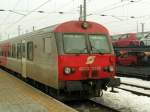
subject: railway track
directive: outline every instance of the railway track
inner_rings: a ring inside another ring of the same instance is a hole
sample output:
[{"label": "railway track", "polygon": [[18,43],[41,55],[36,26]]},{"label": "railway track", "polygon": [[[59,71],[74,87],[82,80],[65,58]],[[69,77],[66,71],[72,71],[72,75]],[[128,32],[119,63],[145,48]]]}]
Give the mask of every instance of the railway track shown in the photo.
[{"label": "railway track", "polygon": [[65,102],[65,104],[75,109],[80,112],[119,112],[119,111],[106,106],[98,103],[99,102],[95,102],[94,100],[84,100],[80,101],[75,101],[69,102]]},{"label": "railway track", "polygon": [[150,79],[150,75],[146,75],[141,73],[132,73],[128,72],[130,73],[125,73],[117,72],[117,76],[126,77],[137,78],[149,81]]},{"label": "railway track", "polygon": [[150,73],[149,75],[150,71],[149,67],[135,67],[127,66],[129,67],[125,66],[127,67],[123,66],[117,66],[117,75],[120,76],[127,77],[131,77],[138,78],[146,80],[150,80]]},{"label": "railway track", "polygon": [[137,95],[141,95],[150,97],[150,88],[148,87],[141,86],[133,84],[125,83],[120,83],[122,84],[118,87],[116,88],[120,89],[131,92],[132,93]]},{"label": "railway track", "polygon": [[147,90],[150,90],[150,87],[147,87],[138,85],[126,83],[121,82],[123,83],[120,84],[132,86],[140,88]]}]

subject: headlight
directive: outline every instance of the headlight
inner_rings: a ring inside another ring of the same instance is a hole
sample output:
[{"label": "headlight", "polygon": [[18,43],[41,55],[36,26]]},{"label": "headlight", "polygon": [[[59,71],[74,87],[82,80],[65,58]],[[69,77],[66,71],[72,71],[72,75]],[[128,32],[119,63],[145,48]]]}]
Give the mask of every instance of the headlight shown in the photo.
[{"label": "headlight", "polygon": [[104,67],[103,70],[106,72],[114,72],[114,67],[112,66],[106,66],[108,67]]},{"label": "headlight", "polygon": [[64,73],[67,74],[71,74],[72,70],[70,67],[65,67],[64,69]]},{"label": "headlight", "polygon": [[109,71],[112,72],[114,71],[114,67],[113,66],[109,66]]}]

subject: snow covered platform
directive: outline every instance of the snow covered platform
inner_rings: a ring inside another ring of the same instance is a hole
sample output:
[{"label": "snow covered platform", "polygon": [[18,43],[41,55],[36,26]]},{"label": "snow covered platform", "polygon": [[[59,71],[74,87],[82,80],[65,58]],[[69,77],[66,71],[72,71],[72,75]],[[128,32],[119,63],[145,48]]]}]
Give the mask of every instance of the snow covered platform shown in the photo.
[{"label": "snow covered platform", "polygon": [[1,70],[0,71],[0,112],[75,112],[77,111],[73,109],[60,102],[49,96],[32,87],[18,79]]},{"label": "snow covered platform", "polygon": [[114,109],[119,111],[122,112],[150,112],[150,97],[142,96],[138,96],[129,92],[123,90],[117,89],[115,88],[116,91],[118,91],[118,93],[114,93],[107,91],[103,93],[105,94],[101,97],[92,98],[92,100],[103,105],[105,105],[111,108],[115,108]]},{"label": "snow covered platform", "polygon": [[117,66],[117,71],[118,75],[127,77],[131,77],[142,78],[146,80],[150,80],[150,67],[146,66],[148,67],[142,67],[138,66],[134,67],[128,66]]}]

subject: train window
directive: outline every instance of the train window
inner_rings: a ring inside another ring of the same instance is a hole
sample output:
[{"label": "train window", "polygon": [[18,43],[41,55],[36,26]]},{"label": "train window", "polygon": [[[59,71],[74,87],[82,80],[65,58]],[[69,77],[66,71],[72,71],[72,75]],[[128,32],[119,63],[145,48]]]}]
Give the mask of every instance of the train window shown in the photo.
[{"label": "train window", "polygon": [[5,53],[3,49],[2,54],[2,56],[5,56]]},{"label": "train window", "polygon": [[130,34],[128,34],[127,33],[126,38],[129,38],[130,36]]},{"label": "train window", "polygon": [[9,47],[7,44],[5,47],[5,56],[8,57]]},{"label": "train window", "polygon": [[33,60],[33,42],[28,42],[27,45],[27,59],[29,60]]},{"label": "train window", "polygon": [[0,55],[3,56],[3,50],[4,49],[0,48]]},{"label": "train window", "polygon": [[4,51],[2,49],[2,56],[4,56]]},{"label": "train window", "polygon": [[44,48],[43,49],[45,53],[51,53],[51,38],[44,38],[43,40],[44,44]]},{"label": "train window", "polygon": [[88,53],[86,43],[85,35],[77,34],[64,34],[63,39],[64,49],[65,53]]},{"label": "train window", "polygon": [[2,49],[0,47],[0,56],[2,56]]},{"label": "train window", "polygon": [[19,58],[20,60],[21,56],[21,43],[18,43],[17,46],[17,58]]},{"label": "train window", "polygon": [[9,46],[8,49],[8,57],[12,56],[11,55],[11,46]]},{"label": "train window", "polygon": [[5,46],[5,57],[8,57],[9,47],[7,46]]},{"label": "train window", "polygon": [[21,49],[22,55],[22,57],[25,57],[25,43],[22,43]]},{"label": "train window", "polygon": [[16,58],[16,44],[12,44],[12,57],[15,58]]},{"label": "train window", "polygon": [[6,56],[5,53],[5,49],[3,52],[3,56],[5,57]]},{"label": "train window", "polygon": [[9,51],[7,49],[6,53],[6,57],[8,57]]},{"label": "train window", "polygon": [[110,44],[108,40],[108,37],[103,35],[89,35],[89,38],[92,50],[93,53],[111,53]]}]

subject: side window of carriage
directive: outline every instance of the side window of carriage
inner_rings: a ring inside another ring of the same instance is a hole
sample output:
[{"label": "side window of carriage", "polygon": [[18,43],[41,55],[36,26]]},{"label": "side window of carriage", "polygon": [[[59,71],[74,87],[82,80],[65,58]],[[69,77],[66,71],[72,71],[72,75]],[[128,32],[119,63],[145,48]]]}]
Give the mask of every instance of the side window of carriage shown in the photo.
[{"label": "side window of carriage", "polygon": [[31,61],[33,60],[33,42],[29,41],[31,42],[27,42],[27,59]]},{"label": "side window of carriage", "polygon": [[21,53],[23,58],[27,57],[26,56],[25,47],[25,43],[22,43],[21,46]]},{"label": "side window of carriage", "polygon": [[52,50],[52,38],[50,37],[45,37],[47,38],[43,38],[43,52],[47,54],[51,54]]},{"label": "side window of carriage", "polygon": [[11,45],[9,45],[8,48],[8,57],[11,57]]},{"label": "side window of carriage", "polygon": [[0,46],[0,56],[2,56],[2,50]]},{"label": "side window of carriage", "polygon": [[16,44],[12,44],[12,57],[15,58],[16,58]]},{"label": "side window of carriage", "polygon": [[21,43],[18,43],[17,46],[17,58],[20,59],[21,57]]}]

